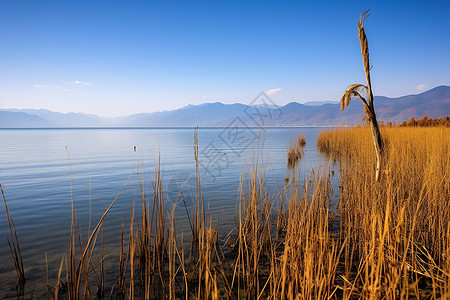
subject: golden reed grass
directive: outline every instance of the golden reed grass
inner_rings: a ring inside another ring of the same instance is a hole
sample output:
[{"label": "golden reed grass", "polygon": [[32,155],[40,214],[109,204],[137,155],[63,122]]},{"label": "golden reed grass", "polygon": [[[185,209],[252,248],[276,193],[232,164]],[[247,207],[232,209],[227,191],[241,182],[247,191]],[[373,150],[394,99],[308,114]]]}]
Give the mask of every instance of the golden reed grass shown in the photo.
[{"label": "golden reed grass", "polygon": [[[266,172],[267,162],[261,162],[262,155],[258,150],[248,174],[243,174],[238,191],[235,229],[226,238],[218,236],[218,228],[213,228],[201,189],[201,171],[198,166],[198,138],[195,132],[194,154],[197,177],[195,205],[190,212],[185,205],[191,228],[191,248],[186,250],[182,238],[176,231],[173,207],[168,207],[168,196],[163,195],[162,175],[158,158],[152,182],[153,189],[147,196],[142,189],[142,212],[135,218],[132,209],[128,242],[124,241],[124,224],[122,228],[119,265],[116,284],[111,287],[109,298],[116,299],[349,299],[450,298],[450,209],[448,205],[450,189],[450,128],[382,128],[386,148],[382,176],[378,182],[374,180],[376,164],[374,149],[369,128],[342,129],[322,132],[318,139],[318,147],[328,158],[340,161],[340,201],[336,210],[329,210],[332,193],[329,167],[323,166],[311,171],[310,177],[303,184],[292,182],[274,192],[268,189]],[[63,260],[59,268],[57,283],[53,293],[49,293],[49,298],[89,299],[93,297],[91,290],[105,288],[102,278],[96,282],[88,279],[105,258],[101,254],[99,262],[92,262],[96,238],[107,210],[89,236],[87,243],[83,243],[77,225],[75,208],[73,208],[72,232],[69,255],[66,259],[66,278],[62,277]],[[332,222],[340,224],[338,230],[331,231]],[[75,243],[80,249],[80,255],[76,256]]]},{"label": "golden reed grass", "polygon": [[287,155],[287,165],[289,169],[293,169],[301,159],[303,157],[304,153],[304,148],[306,145],[306,141],[304,135],[302,135],[297,138],[297,143],[291,145],[288,150]]},{"label": "golden reed grass", "polygon": [[351,294],[364,298],[400,298],[417,297],[446,298],[450,296],[449,291],[450,260],[449,253],[450,189],[450,128],[403,128],[395,127],[381,129],[385,147],[384,158],[385,163],[381,172],[380,182],[375,182],[375,153],[368,128],[342,129],[323,132],[319,135],[317,143],[319,149],[340,162],[341,185],[339,207],[340,235],[349,239],[349,248],[345,252],[346,271],[343,288],[345,297]]}]

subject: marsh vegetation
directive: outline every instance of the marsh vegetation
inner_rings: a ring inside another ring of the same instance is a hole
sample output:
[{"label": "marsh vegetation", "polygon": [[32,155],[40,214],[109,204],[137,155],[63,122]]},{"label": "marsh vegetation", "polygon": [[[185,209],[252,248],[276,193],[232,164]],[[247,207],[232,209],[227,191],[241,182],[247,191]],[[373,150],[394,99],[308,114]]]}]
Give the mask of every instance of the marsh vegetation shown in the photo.
[{"label": "marsh vegetation", "polygon": [[[337,207],[330,206],[332,192],[329,166],[324,165],[314,169],[307,180],[293,181],[276,191],[270,191],[267,186],[269,164],[261,159],[259,151],[255,153],[254,161],[248,173],[242,175],[236,207],[235,226],[229,234],[223,236],[214,221],[217,212],[210,212],[202,193],[202,171],[198,164],[198,147],[195,141],[193,160],[196,168],[195,205],[185,208],[190,229],[183,232],[178,231],[174,219],[174,207],[169,204],[162,188],[163,178],[158,162],[155,168],[151,191],[142,191],[142,208],[138,216],[131,211],[130,224],[122,224],[122,233],[117,238],[120,243],[117,271],[109,271],[107,276],[115,278],[112,285],[105,284],[104,264],[111,258],[104,256],[102,242],[104,218],[110,208],[89,231],[88,238],[84,241],[78,225],[75,205],[72,210],[71,237],[66,256],[61,257],[61,264],[48,266],[47,283],[48,297],[54,299],[106,298],[121,299],[289,299],[359,298],[370,299],[389,298],[444,298],[450,295],[450,228],[449,224],[450,210],[448,204],[450,192],[450,132],[448,128],[381,128],[385,147],[383,167],[379,181],[374,180],[376,166],[375,153],[369,128],[344,129],[324,131],[318,137],[317,146],[330,162],[339,162],[340,176],[340,197]],[[13,254],[14,264],[21,266],[19,256]],[[18,276],[20,286],[22,273],[19,267]],[[181,200],[177,205],[185,206]]]}]

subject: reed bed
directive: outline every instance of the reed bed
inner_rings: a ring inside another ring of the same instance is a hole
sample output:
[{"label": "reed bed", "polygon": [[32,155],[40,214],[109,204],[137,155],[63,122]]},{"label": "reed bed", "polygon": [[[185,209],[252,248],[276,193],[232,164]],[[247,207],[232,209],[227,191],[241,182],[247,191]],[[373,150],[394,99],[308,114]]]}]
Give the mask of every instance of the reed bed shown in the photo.
[{"label": "reed bed", "polygon": [[[219,228],[212,226],[212,217],[202,193],[202,172],[199,166],[197,130],[194,135],[194,158],[196,173],[196,194],[194,206],[189,210],[180,194],[180,201],[172,206],[163,190],[163,176],[158,158],[152,180],[152,190],[146,192],[142,183],[142,209],[136,216],[131,208],[130,224],[122,224],[117,279],[113,286],[105,285],[103,275],[104,249],[95,247],[98,234],[103,231],[103,221],[115,200],[89,233],[87,242],[83,242],[76,219],[76,208],[73,204],[69,255],[61,260],[56,285],[47,296],[52,299],[106,298],[115,299],[347,299],[448,298],[450,294],[450,209],[448,205],[450,190],[450,130],[443,128],[381,128],[386,148],[381,179],[375,182],[376,160],[369,129],[363,128],[333,130],[322,132],[317,140],[320,151],[330,159],[340,161],[340,200],[336,209],[330,208],[332,193],[329,168],[325,165],[312,170],[309,178],[303,182],[292,181],[275,191],[268,190],[267,162],[261,160],[262,154],[259,149],[247,174],[242,174],[236,208],[235,227],[226,237],[218,236]],[[188,234],[190,247],[184,245],[185,232],[177,232],[174,215],[176,205],[184,205],[190,226]],[[338,230],[331,230],[331,223],[339,224]],[[126,227],[129,237],[124,239]],[[296,146],[301,147],[301,137]]]},{"label": "reed bed", "polygon": [[394,128],[382,128],[383,143],[385,148],[380,182],[375,181],[376,161],[369,128],[342,129],[323,132],[319,135],[317,143],[319,149],[333,159],[339,160],[341,181],[339,207],[340,235],[349,239],[349,243],[345,250],[344,297],[351,293],[362,298],[403,298],[414,297],[445,298],[449,297],[449,234],[450,208],[448,204],[450,197],[450,130],[446,128]]}]

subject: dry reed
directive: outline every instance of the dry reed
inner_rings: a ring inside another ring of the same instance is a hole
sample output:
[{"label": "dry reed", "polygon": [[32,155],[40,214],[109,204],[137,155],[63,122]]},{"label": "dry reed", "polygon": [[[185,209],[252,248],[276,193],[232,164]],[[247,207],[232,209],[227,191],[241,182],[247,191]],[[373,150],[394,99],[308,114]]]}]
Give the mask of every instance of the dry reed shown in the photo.
[{"label": "dry reed", "polygon": [[448,206],[450,187],[449,175],[450,171],[450,132],[448,128],[394,128],[382,128],[386,150],[385,171],[381,174],[380,182],[374,182],[375,152],[371,144],[371,135],[368,128],[343,129],[320,133],[318,140],[318,148],[331,157],[340,161],[341,195],[339,204],[340,224],[340,234],[350,239],[351,248],[346,249],[347,270],[343,284],[344,296],[354,295],[365,298],[406,298],[415,295],[419,297],[448,297],[448,271],[449,260],[448,254],[450,210]]},{"label": "dry reed", "polygon": [[16,286],[22,289],[26,282],[25,274],[20,247],[19,241],[17,235],[15,227],[14,222],[8,208],[7,204],[6,199],[2,185],[0,183],[0,189],[3,199],[5,207],[10,235],[11,242],[8,237],[7,241],[11,254],[12,260],[13,260],[17,276]]},{"label": "dry reed", "polygon": [[[162,187],[163,178],[159,158],[156,164],[151,191],[147,197],[142,188],[142,210],[137,219],[131,211],[128,247],[124,246],[124,223],[122,227],[118,279],[111,289],[110,298],[125,299],[319,299],[440,298],[450,297],[450,210],[448,206],[450,182],[449,128],[382,128],[386,147],[386,168],[379,182],[374,181],[375,153],[368,128],[322,132],[317,141],[321,152],[340,162],[340,200],[336,212],[331,212],[330,205],[332,191],[328,169],[324,166],[312,171],[310,177],[302,184],[293,181],[291,189],[284,188],[275,193],[267,188],[266,162],[261,162],[262,153],[258,150],[248,174],[242,174],[237,204],[236,227],[222,244],[217,228],[212,227],[201,189],[201,171],[198,165],[198,139],[196,130],[194,137],[194,157],[196,168],[196,200],[192,211],[186,214],[191,225],[191,249],[185,249],[182,232],[180,244],[175,224],[175,205],[169,208]],[[52,299],[67,293],[67,299],[92,298],[93,285],[88,276],[105,260],[102,253],[97,264],[91,262],[99,229],[114,200],[90,234],[87,243],[83,243],[76,221],[76,209],[72,208],[72,231],[68,258],[66,262],[66,290],[61,279],[63,264],[62,259]],[[333,232],[330,227],[331,222],[338,220],[339,231]],[[97,289],[104,290],[103,279],[97,280]],[[80,255],[76,257],[75,244],[79,247]],[[188,260],[184,253],[190,253]]]},{"label": "dry reed", "polygon": [[304,153],[304,148],[306,145],[305,137],[302,135],[298,137],[297,142],[297,143],[290,146],[287,153],[287,165],[289,169],[293,169],[301,159],[303,157]]}]

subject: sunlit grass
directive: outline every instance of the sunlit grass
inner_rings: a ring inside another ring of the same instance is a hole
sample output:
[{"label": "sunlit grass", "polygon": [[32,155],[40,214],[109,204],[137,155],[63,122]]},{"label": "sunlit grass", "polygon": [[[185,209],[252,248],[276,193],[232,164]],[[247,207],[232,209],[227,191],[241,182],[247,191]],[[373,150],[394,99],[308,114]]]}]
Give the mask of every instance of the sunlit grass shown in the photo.
[{"label": "sunlit grass", "polygon": [[[236,208],[235,227],[228,236],[218,236],[219,228],[213,226],[207,203],[209,199],[203,199],[201,173],[198,162],[197,132],[194,139],[194,158],[196,173],[196,199],[192,209],[185,207],[190,226],[190,248],[185,247],[183,233],[177,232],[175,224],[175,206],[168,206],[168,196],[163,193],[163,178],[158,157],[152,181],[152,190],[146,192],[142,187],[142,209],[137,216],[131,209],[130,224],[123,224],[120,239],[120,253],[115,284],[104,287],[103,272],[103,261],[108,259],[102,248],[94,247],[105,217],[115,200],[89,233],[87,242],[83,242],[77,223],[75,205],[72,206],[71,234],[68,257],[52,269],[59,270],[56,285],[49,293],[49,298],[89,299],[94,297],[93,291],[97,290],[97,295],[117,299],[337,299],[362,298],[366,299],[423,298],[445,298],[450,296],[450,209],[448,205],[450,190],[450,128],[381,128],[386,149],[380,181],[375,181],[375,154],[370,132],[367,128],[342,129],[322,132],[318,139],[318,147],[326,157],[340,162],[340,200],[337,209],[332,212],[330,205],[332,193],[328,166],[318,167],[303,184],[292,182],[271,192],[266,183],[270,175],[258,149],[248,174],[242,174]],[[294,147],[302,148],[305,139],[300,137]],[[331,222],[339,223],[339,230],[331,231]],[[128,238],[124,238],[124,230],[128,227]]]},{"label": "sunlit grass", "polygon": [[[382,128],[382,134],[386,148],[380,182],[375,182],[375,155],[368,128],[343,129],[323,132],[318,136],[318,148],[340,162],[341,189],[340,194],[339,211],[341,227],[340,235],[350,239],[351,250],[347,248],[345,261],[347,270],[344,287],[346,293],[351,292],[365,298],[393,298],[415,296],[421,298],[425,295],[435,297],[449,295],[449,237],[449,223],[450,209],[448,205],[450,190],[450,130],[446,128]],[[359,266],[355,270],[352,265]]]}]

